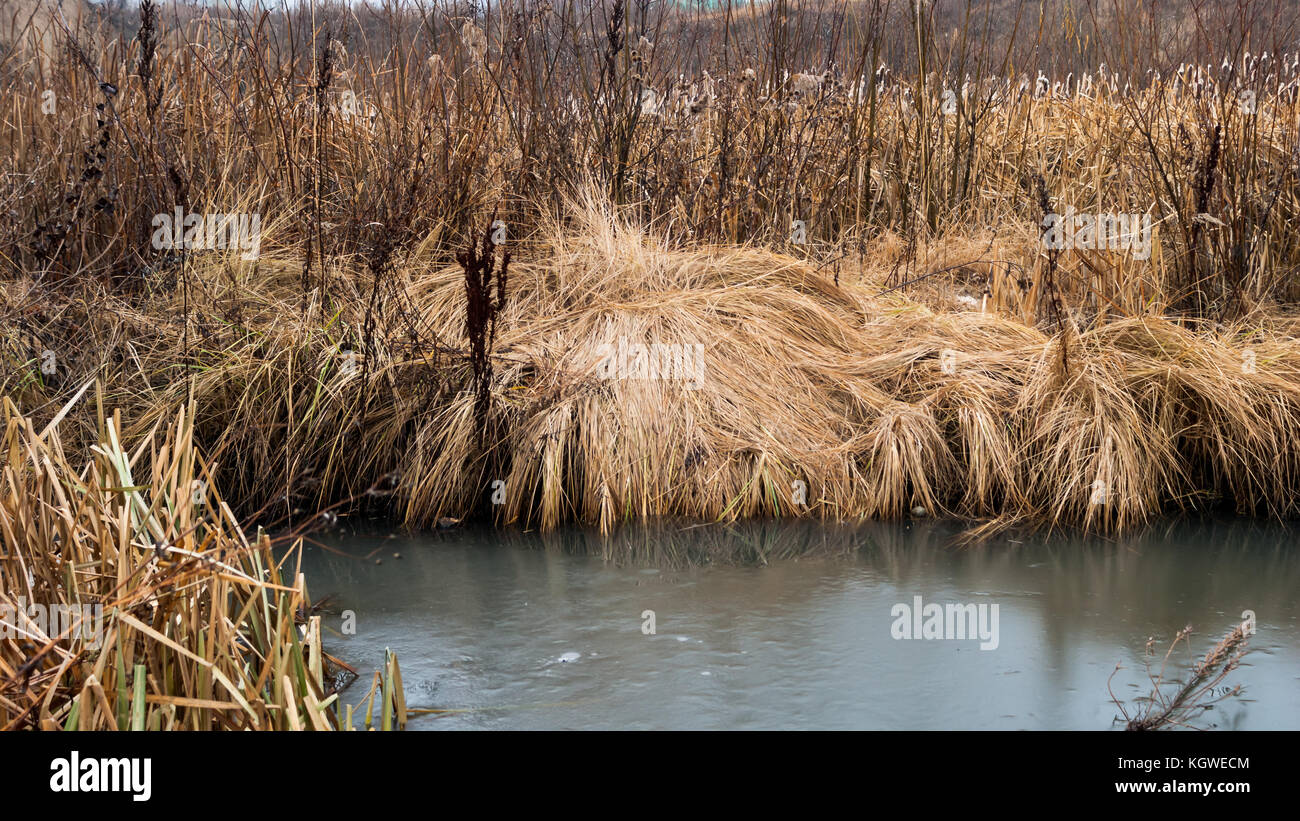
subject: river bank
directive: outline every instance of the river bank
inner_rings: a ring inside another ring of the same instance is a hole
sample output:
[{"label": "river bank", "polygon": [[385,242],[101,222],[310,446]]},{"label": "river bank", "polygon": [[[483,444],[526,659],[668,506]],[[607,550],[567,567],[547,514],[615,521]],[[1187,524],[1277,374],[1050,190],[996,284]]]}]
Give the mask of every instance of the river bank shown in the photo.
[{"label": "river bank", "polygon": [[[148,300],[104,295],[93,303],[64,297],[30,280],[0,282],[0,306],[22,320],[4,329],[5,391],[34,419],[48,418],[87,380],[100,379],[107,407],[126,410],[129,437],[144,432],[192,398],[196,434],[232,503],[243,516],[296,524],[324,509],[378,509],[413,528],[475,517],[547,530],[571,522],[603,529],[669,516],[708,521],[771,516],[833,520],[946,514],[986,523],[1077,527],[1116,534],[1167,515],[1221,508],[1267,517],[1293,516],[1300,499],[1300,348],[1291,319],[1262,315],[1231,325],[1153,317],[1070,322],[1046,331],[988,311],[945,309],[862,277],[839,281],[809,262],[754,248],[683,249],[595,203],[588,203],[525,252],[516,249],[504,283],[500,253],[484,240],[485,258],[495,258],[497,312],[480,321],[481,359],[466,341],[467,269],[408,260],[392,269],[380,301],[363,270],[340,269],[332,275],[338,293],[328,306],[301,300],[298,264],[288,260],[193,262],[191,289],[157,293]],[[71,443],[96,427],[84,402],[62,423]]]}]

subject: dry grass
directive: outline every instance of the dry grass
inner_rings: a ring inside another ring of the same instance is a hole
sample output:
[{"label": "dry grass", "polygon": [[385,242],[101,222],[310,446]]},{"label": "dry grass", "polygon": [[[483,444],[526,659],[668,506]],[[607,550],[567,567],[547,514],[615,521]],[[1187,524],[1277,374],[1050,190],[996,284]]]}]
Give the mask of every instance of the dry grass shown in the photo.
[{"label": "dry grass", "polygon": [[[237,520],[307,526],[324,510],[371,508],[416,527],[468,516],[541,528],[678,518],[814,517],[829,521],[945,514],[970,518],[976,538],[1014,524],[1123,532],[1170,513],[1219,507],[1284,518],[1300,513],[1300,320],[1294,319],[1300,256],[1300,56],[1288,52],[1296,16],[1259,10],[1283,0],[1200,3],[1190,16],[1118,9],[1087,21],[1068,9],[1030,19],[936,17],[936,3],[757,4],[697,14],[673,4],[495,4],[471,19],[456,2],[418,9],[313,3],[257,17],[142,2],[138,19],[95,30],[87,17],[0,20],[0,287],[0,385],[5,424],[0,479],[0,601],[103,605],[103,644],[26,623],[21,638],[0,637],[0,726],[55,728],[322,729],[402,726],[407,714],[395,657],[374,678],[364,718],[339,711],[304,580],[261,532],[249,539]],[[1042,219],[1064,211],[1152,216],[1151,258],[1118,251],[1043,251]],[[260,256],[154,244],[154,217],[177,210],[261,217]],[[673,346],[699,371],[666,379],[607,378],[601,356],[624,345]],[[455,263],[499,214],[509,236],[487,267]],[[655,541],[674,564],[692,560],[670,540]],[[1029,55],[1058,68],[1039,84]]]},{"label": "dry grass", "polygon": [[[99,439],[85,464],[65,451],[56,423],[41,430],[6,401],[3,440],[5,464],[0,485],[0,608],[6,624],[0,642],[0,727],[99,730],[185,729],[328,730],[353,726],[352,710],[341,711],[329,683],[337,663],[321,648],[322,631],[297,568],[297,550],[274,550],[264,532],[248,538],[210,481],[209,470],[192,443],[191,412],[179,413],[127,448],[120,415],[99,416]],[[390,683],[397,664],[392,660],[383,703],[383,728],[392,727],[394,705],[405,705]],[[52,618],[55,608],[73,608],[74,617]]]},{"label": "dry grass", "polygon": [[[1224,20],[1198,20],[1201,40],[1166,55],[1160,74],[1116,73],[1116,62],[1044,78],[977,48],[977,35],[950,44],[931,27],[898,39],[885,24],[871,4],[791,5],[789,21],[766,5],[736,10],[730,28],[665,9],[642,12],[615,1],[584,21],[576,6],[494,10],[471,22],[462,9],[436,4],[423,15],[322,7],[257,23],[238,13],[201,15],[165,6],[147,38],[84,35],[0,62],[0,85],[15,91],[12,108],[0,123],[0,210],[11,216],[0,235],[0,263],[64,288],[93,283],[120,290],[186,289],[183,255],[150,248],[150,218],[179,204],[198,211],[261,213],[269,235],[264,248],[296,260],[303,300],[332,315],[332,267],[394,243],[453,261],[467,234],[498,207],[514,241],[530,236],[593,176],[602,192],[684,243],[760,244],[836,263],[850,277],[896,244],[897,282],[953,268],[938,280],[1033,325],[1043,319],[1045,291],[1033,181],[1041,176],[1053,205],[1089,213],[1151,213],[1159,248],[1148,262],[1121,253],[1063,254],[1058,288],[1067,307],[1088,320],[1178,312],[1223,320],[1300,296],[1290,273],[1300,264],[1296,233],[1300,63],[1286,50],[1287,29],[1270,31],[1277,43],[1250,43]],[[807,223],[808,245],[788,243],[795,219]],[[1257,0],[1240,14],[1257,21],[1274,0]],[[52,60],[55,68],[32,79],[36,59]],[[952,91],[953,114],[939,104]]]},{"label": "dry grass", "polygon": [[[581,20],[571,3],[465,20],[462,9],[432,8],[426,16],[322,8],[318,16],[186,18],[169,6],[133,38],[74,39],[53,58],[56,109],[46,112],[31,80],[34,55],[0,64],[0,84],[23,91],[0,126],[0,210],[13,215],[0,239],[0,390],[32,418],[46,418],[92,376],[142,435],[188,401],[225,493],[244,511],[295,521],[349,500],[378,506],[413,525],[476,514],[543,527],[677,516],[717,520],[746,516],[901,517],[916,507],[980,519],[1121,531],[1168,512],[1213,506],[1287,517],[1298,507],[1295,324],[1282,318],[1296,296],[1300,58],[1248,56],[1240,40],[1187,43],[1198,65],[1168,65],[1159,79],[1095,70],[1038,83],[1013,64],[941,39],[923,15],[906,38],[888,38],[873,5],[800,10],[787,25],[767,6],[696,21],[614,3]],[[477,366],[465,341],[465,275],[455,256],[499,212],[514,259],[494,341],[490,414],[469,387]],[[1038,238],[1044,207],[1152,215],[1157,228],[1150,260],[1115,251],[1044,253]],[[153,248],[150,218],[174,209],[262,214],[261,255]],[[703,383],[599,379],[594,352],[619,342],[702,346]],[[61,426],[74,449],[97,441],[97,419],[77,412]],[[807,223],[808,244],[789,241],[794,219]],[[829,51],[814,21],[838,31]],[[955,114],[939,105],[946,87],[956,94]]]},{"label": "dry grass", "polygon": [[[623,521],[680,516],[714,521],[754,516],[902,517],[914,507],[980,519],[1122,531],[1167,513],[1226,504],[1244,513],[1289,516],[1297,512],[1300,454],[1290,434],[1300,422],[1300,346],[1286,326],[1195,324],[1148,316],[1049,333],[989,311],[937,311],[896,291],[881,296],[881,279],[836,283],[808,262],[753,247],[679,248],[596,198],[575,204],[510,271],[510,294],[498,327],[487,443],[478,448],[471,377],[463,346],[463,270],[407,258],[391,273],[396,298],[372,322],[377,342],[361,367],[345,367],[367,310],[364,271],[336,270],[337,281],[358,283],[326,327],[295,312],[292,267],[263,259],[260,279],[224,277],[221,264],[193,270],[195,323],[210,330],[190,355],[189,382],[176,380],[175,364],[185,360],[180,329],[120,302],[88,315],[77,303],[62,303],[57,320],[86,335],[96,368],[142,434],[189,394],[199,411],[196,426],[228,491],[247,508],[303,517],[340,500],[369,500],[416,526],[477,513],[546,529],[574,521],[610,528]],[[601,379],[599,347],[620,341],[701,346],[702,379]],[[32,359],[21,402],[49,413],[58,384],[44,385]],[[241,325],[221,324],[231,305],[239,306]],[[13,284],[2,292],[10,305],[25,292]],[[501,505],[491,504],[494,480],[503,481]]]}]

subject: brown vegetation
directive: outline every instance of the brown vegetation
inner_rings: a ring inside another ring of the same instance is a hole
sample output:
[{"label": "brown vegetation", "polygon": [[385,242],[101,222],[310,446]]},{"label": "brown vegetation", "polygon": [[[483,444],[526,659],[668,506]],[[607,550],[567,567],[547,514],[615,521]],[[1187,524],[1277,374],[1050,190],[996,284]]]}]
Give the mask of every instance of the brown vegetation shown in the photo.
[{"label": "brown vegetation", "polygon": [[[123,441],[121,415],[99,416],[99,437],[93,453],[84,463],[64,450],[57,422],[39,430],[6,401],[3,422],[4,469],[0,477],[0,618],[0,728],[103,730],[184,729],[332,729],[353,727],[352,708],[339,708],[333,686],[336,661],[322,650],[322,626],[312,607],[293,550],[273,550],[267,535],[245,536],[210,480],[209,470],[192,443],[191,414],[183,413],[157,426],[130,448]],[[383,729],[406,719],[395,660],[389,660],[383,706]]]},{"label": "brown vegetation", "polygon": [[[1243,512],[1291,516],[1300,502],[1300,452],[1291,435],[1300,416],[1295,329],[1300,103],[1297,55],[1282,52],[1290,23],[1258,3],[1202,5],[1194,34],[1093,19],[1087,52],[1112,66],[1040,76],[1018,50],[995,51],[975,16],[945,34],[926,5],[859,3],[820,10],[779,4],[692,14],[620,1],[607,4],[385,10],[302,7],[289,16],[184,18],[172,7],[142,14],[135,37],[67,43],[52,81],[53,112],[18,65],[0,66],[18,101],[1,126],[0,209],[13,216],[0,233],[0,389],[33,419],[48,415],[90,377],[143,433],[188,400],[226,492],[242,510],[300,518],[344,499],[377,505],[415,525],[486,510],[505,523],[616,522],[660,516],[902,516],[915,507],[984,519],[1121,530],[1167,512],[1225,504]],[[1047,211],[1151,215],[1150,259],[1120,249],[1044,251],[1039,238]],[[153,217],[175,210],[261,215],[260,255],[155,246]],[[703,346],[703,381],[600,379],[595,351],[617,343]],[[96,421],[81,413],[63,422],[70,441],[93,442]],[[1114,69],[1138,51],[1161,61],[1148,75]],[[485,241],[494,214],[508,227],[505,249]],[[1044,42],[1045,21],[1023,19],[1027,42]],[[504,503],[485,503],[499,480]],[[481,309],[466,322],[466,296]]]}]

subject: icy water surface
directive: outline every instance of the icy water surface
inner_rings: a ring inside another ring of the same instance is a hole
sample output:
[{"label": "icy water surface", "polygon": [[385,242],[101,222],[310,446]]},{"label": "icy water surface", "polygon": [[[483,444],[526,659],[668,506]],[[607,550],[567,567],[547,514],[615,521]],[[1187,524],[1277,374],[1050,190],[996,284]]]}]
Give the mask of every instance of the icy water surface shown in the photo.
[{"label": "icy water surface", "polygon": [[[344,694],[349,702],[361,701],[387,647],[398,653],[410,705],[451,711],[413,718],[409,729],[492,728],[533,729],[1110,729],[1119,713],[1106,688],[1117,663],[1123,665],[1110,687],[1132,709],[1133,698],[1150,692],[1143,661],[1157,669],[1170,638],[1186,624],[1195,628],[1192,644],[1175,655],[1181,673],[1193,652],[1201,656],[1250,609],[1258,626],[1241,667],[1226,682],[1243,684],[1244,695],[1221,703],[1201,718],[1200,725],[1240,729],[1300,729],[1300,552],[1293,528],[1233,520],[1176,523],[1118,543],[1076,538],[1002,537],[977,548],[953,546],[956,525],[924,520],[898,524],[742,523],[737,525],[627,529],[608,539],[577,529],[545,535],[467,528],[415,536],[385,531],[320,536],[326,546],[309,546],[304,564],[313,598],[331,595],[323,621],[335,632],[354,618],[355,635],[329,634],[326,648],[364,673]],[[984,627],[987,638],[895,638],[918,622],[898,608],[914,606],[919,595],[922,605],[973,605],[970,635]]]}]

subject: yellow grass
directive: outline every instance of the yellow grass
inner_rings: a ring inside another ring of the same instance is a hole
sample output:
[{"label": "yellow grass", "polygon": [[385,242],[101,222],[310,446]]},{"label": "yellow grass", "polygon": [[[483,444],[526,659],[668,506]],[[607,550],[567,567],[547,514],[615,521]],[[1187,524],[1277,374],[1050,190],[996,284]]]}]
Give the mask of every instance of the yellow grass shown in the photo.
[{"label": "yellow grass", "polygon": [[[509,273],[509,296],[497,330],[488,439],[480,451],[463,345],[463,271],[410,260],[394,272],[405,306],[379,312],[376,337],[394,341],[414,326],[420,337],[364,356],[347,337],[365,317],[364,272],[336,271],[341,282],[355,276],[356,295],[325,328],[298,313],[290,265],[263,259],[260,280],[228,278],[218,265],[193,270],[206,300],[190,306],[212,330],[191,352],[190,382],[177,379],[182,337],[176,327],[120,303],[88,315],[69,302],[60,317],[93,340],[94,364],[141,433],[192,392],[198,430],[224,483],[246,509],[302,517],[342,499],[378,503],[415,527],[483,512],[499,522],[552,528],[569,521],[612,527],[620,522],[674,516],[717,521],[749,516],[902,517],[919,505],[929,513],[1119,531],[1167,513],[1224,503],[1242,512],[1284,516],[1296,512],[1300,453],[1290,433],[1300,421],[1300,347],[1285,324],[1211,325],[1144,316],[1046,332],[994,312],[938,310],[864,278],[836,284],[805,261],[752,247],[678,248],[594,199],[576,205]],[[601,378],[600,346],[639,343],[702,346],[700,379]],[[244,326],[218,328],[218,312],[238,304]],[[33,381],[23,395],[37,408],[47,391]]]},{"label": "yellow grass", "polygon": [[346,725],[323,674],[333,660],[323,651],[320,617],[313,615],[295,550],[274,550],[266,534],[246,537],[213,484],[207,467],[192,443],[191,412],[181,412],[127,446],[120,415],[100,416],[98,441],[85,463],[65,451],[57,423],[40,429],[5,401],[1,445],[6,456],[0,479],[0,617],[0,728],[111,730],[175,729],[330,730]]}]

